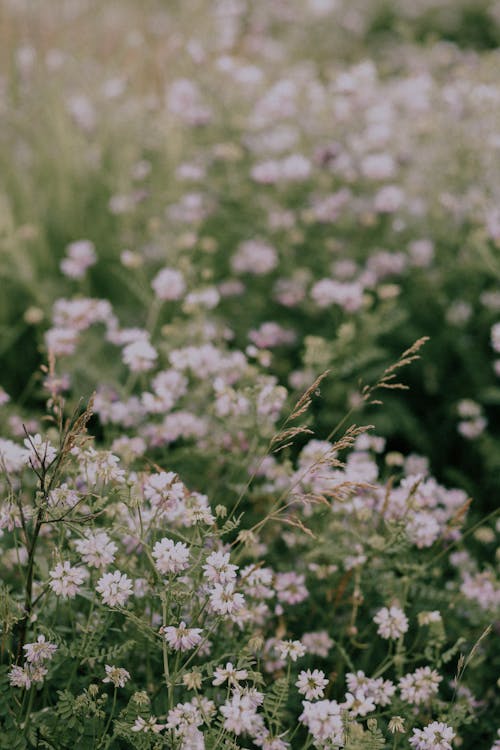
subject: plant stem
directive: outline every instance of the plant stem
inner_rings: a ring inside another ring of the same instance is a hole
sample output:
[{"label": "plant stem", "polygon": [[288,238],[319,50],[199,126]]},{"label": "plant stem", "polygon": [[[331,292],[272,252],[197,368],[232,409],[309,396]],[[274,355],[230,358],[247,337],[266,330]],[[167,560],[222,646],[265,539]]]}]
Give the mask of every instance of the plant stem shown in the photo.
[{"label": "plant stem", "polygon": [[110,727],[114,714],[116,706],[117,698],[117,687],[115,686],[114,688],[113,701],[110,715],[107,722],[102,735],[98,747],[101,747],[105,741],[107,733]]}]

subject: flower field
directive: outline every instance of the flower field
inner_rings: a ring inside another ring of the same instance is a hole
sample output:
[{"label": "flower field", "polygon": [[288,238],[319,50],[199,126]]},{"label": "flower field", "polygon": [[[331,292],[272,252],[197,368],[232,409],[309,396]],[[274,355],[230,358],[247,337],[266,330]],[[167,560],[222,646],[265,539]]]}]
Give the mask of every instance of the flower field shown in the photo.
[{"label": "flower field", "polygon": [[500,746],[500,79],[500,3],[492,0],[235,0],[3,0],[0,17],[0,749],[80,750],[340,750],[498,750]]}]

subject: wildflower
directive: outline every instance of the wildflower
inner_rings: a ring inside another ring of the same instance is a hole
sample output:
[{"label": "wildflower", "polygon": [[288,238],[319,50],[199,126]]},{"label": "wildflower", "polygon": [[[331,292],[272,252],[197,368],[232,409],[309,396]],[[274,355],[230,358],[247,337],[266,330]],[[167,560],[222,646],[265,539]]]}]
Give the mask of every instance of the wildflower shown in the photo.
[{"label": "wildflower", "polygon": [[465,438],[473,440],[480,436],[486,429],[488,422],[484,417],[480,417],[469,421],[463,421],[459,422],[457,428],[459,433]]},{"label": "wildflower", "polygon": [[305,633],[302,637],[301,641],[306,648],[308,653],[312,655],[316,655],[323,658],[327,658],[329,650],[333,647],[333,641],[326,631],[319,631],[317,632]]},{"label": "wildflower", "polygon": [[297,604],[301,602],[309,596],[308,592],[304,584],[306,577],[302,574],[298,574],[293,571],[283,573],[276,574],[275,588],[277,593],[277,597],[280,602],[292,605]]},{"label": "wildflower", "polygon": [[27,451],[13,441],[0,438],[0,471],[4,472],[8,474],[20,471],[27,462]]},{"label": "wildflower", "polygon": [[145,733],[152,732],[158,734],[164,729],[166,725],[162,724],[158,724],[155,716],[151,716],[146,720],[141,717],[137,717],[131,729],[134,732],[141,732]]},{"label": "wildflower", "polygon": [[14,687],[21,687],[27,689],[31,686],[31,682],[29,670],[29,666],[24,668],[19,666],[13,666],[8,674],[9,678],[10,685]]},{"label": "wildflower", "polygon": [[206,718],[212,716],[215,710],[214,702],[204,697],[197,696],[189,702],[177,704],[174,708],[169,711],[167,717],[167,728],[175,730],[178,735],[185,737],[186,730],[190,727],[195,727],[201,725]]},{"label": "wildflower", "polygon": [[85,274],[87,268],[95,264],[97,259],[94,244],[89,240],[79,240],[69,244],[66,249],[67,257],[62,260],[60,264],[61,271],[69,278],[78,279],[82,278]]},{"label": "wildflower", "polygon": [[192,492],[187,496],[185,504],[185,513],[182,522],[185,527],[190,527],[198,523],[201,523],[210,526],[214,524],[215,519],[211,512],[208,502],[207,496],[196,492]]},{"label": "wildflower", "polygon": [[344,742],[344,729],[340,706],[336,701],[323,700],[313,703],[303,700],[303,711],[298,720],[305,725],[309,730],[315,741],[320,746],[329,744],[343,746]]},{"label": "wildflower", "polygon": [[309,668],[307,671],[301,671],[295,684],[301,694],[305,696],[307,700],[315,700],[324,696],[324,689],[328,683],[322,670],[315,669],[311,672]]},{"label": "wildflower", "polygon": [[50,579],[49,586],[55,594],[64,598],[74,598],[78,592],[79,589],[88,575],[86,569],[81,567],[72,567],[67,560],[63,563],[58,563],[55,568],[49,571]]},{"label": "wildflower", "polygon": [[202,100],[201,93],[196,83],[190,79],[185,78],[181,78],[173,81],[169,88],[167,95],[167,106],[169,111],[187,125],[192,126],[197,126],[205,124],[211,120],[211,112],[204,104]]},{"label": "wildflower", "polygon": [[398,681],[402,699],[414,705],[425,703],[434,695],[438,692],[440,682],[442,681],[442,677],[428,666],[417,668],[415,672],[407,674]]},{"label": "wildflower", "polygon": [[57,455],[57,451],[48,440],[44,441],[41,435],[38,433],[33,436],[30,436],[24,440],[24,444],[29,452],[26,457],[27,463],[37,469],[46,468],[53,462]]},{"label": "wildflower", "polygon": [[245,588],[245,592],[250,596],[261,599],[268,599],[274,597],[274,592],[272,588],[273,571],[270,568],[260,567],[250,564],[241,570],[241,579]]},{"label": "wildflower", "polygon": [[281,658],[285,659],[288,655],[293,662],[294,662],[299,658],[305,655],[306,649],[300,641],[296,640],[281,640],[275,645],[279,653]]},{"label": "wildflower", "polygon": [[245,680],[248,676],[248,671],[245,669],[236,670],[231,662],[227,662],[225,668],[217,667],[214,672],[214,679],[212,683],[215,687],[221,685],[227,681],[229,685],[237,685],[241,680]]},{"label": "wildflower", "polygon": [[211,583],[224,584],[231,582],[236,578],[236,573],[238,566],[230,563],[230,554],[221,551],[217,551],[212,553],[207,557],[206,562],[202,567],[204,571],[204,575]]},{"label": "wildflower", "polygon": [[125,471],[119,467],[120,459],[108,450],[97,451],[93,448],[89,448],[79,455],[84,478],[87,484],[95,486],[99,481],[105,483],[114,482],[121,483],[125,480]]},{"label": "wildflower", "polygon": [[396,185],[388,185],[383,187],[376,193],[374,201],[374,207],[377,212],[382,213],[392,213],[401,208],[405,200],[405,193]]},{"label": "wildflower", "polygon": [[398,733],[403,733],[405,730],[404,723],[405,719],[400,716],[393,716],[389,721],[388,727],[389,731],[393,734]]},{"label": "wildflower", "polygon": [[192,690],[200,690],[202,683],[202,674],[199,670],[195,669],[194,670],[183,675],[183,683],[187,689]]},{"label": "wildflower", "polygon": [[174,543],[172,539],[163,538],[154,545],[152,555],[156,561],[156,568],[161,574],[174,573],[178,573],[185,569],[189,566],[189,561],[190,553],[188,547],[183,542]]},{"label": "wildflower", "polygon": [[281,738],[286,732],[279,736],[274,736],[269,730],[264,727],[262,730],[257,730],[252,739],[255,745],[262,748],[262,750],[289,750],[290,744]]},{"label": "wildflower", "polygon": [[413,734],[409,741],[412,746],[416,750],[451,750],[451,743],[456,735],[452,728],[442,722],[433,722],[422,730],[418,729],[413,729]]},{"label": "wildflower", "polygon": [[192,649],[200,643],[202,639],[201,634],[203,629],[197,628],[187,628],[185,622],[182,620],[178,627],[172,626],[164,627],[161,631],[165,639],[173,650],[180,651],[184,651]]},{"label": "wildflower", "polygon": [[33,665],[28,664],[23,667],[17,666],[12,667],[8,674],[10,683],[14,687],[20,687],[28,690],[32,684],[42,684],[48,670],[39,664]]},{"label": "wildflower", "polygon": [[117,570],[113,573],[106,573],[97,582],[96,590],[101,594],[103,602],[109,606],[124,606],[128,600],[132,593],[132,581],[126,575]]},{"label": "wildflower", "polygon": [[375,623],[379,626],[377,631],[380,636],[386,639],[396,639],[408,631],[408,620],[403,611],[398,607],[392,606],[389,608],[385,607],[379,610],[373,619]]},{"label": "wildflower", "polygon": [[154,363],[158,356],[157,352],[151,344],[146,339],[140,339],[127,345],[124,349],[122,354],[123,362],[129,367],[132,372],[141,372],[150,370],[154,365]]},{"label": "wildflower", "polygon": [[441,530],[438,522],[434,516],[429,512],[425,511],[419,511],[414,514],[409,523],[407,529],[408,537],[419,549],[432,546],[439,536]]},{"label": "wildflower", "polygon": [[433,611],[425,611],[418,613],[418,622],[420,626],[428,625],[434,623],[441,622],[442,618],[440,613],[437,609]]},{"label": "wildflower", "polygon": [[159,472],[161,473],[152,474],[144,481],[144,495],[154,506],[158,506],[164,509],[169,509],[184,498],[185,489],[182,483],[174,472]]},{"label": "wildflower", "polygon": [[232,270],[238,273],[247,273],[257,275],[261,275],[266,274],[273,270],[278,264],[278,256],[275,248],[259,240],[249,240],[241,243],[231,261]]},{"label": "wildflower", "polygon": [[258,723],[258,719],[255,702],[250,695],[242,693],[234,692],[232,696],[219,710],[224,717],[224,728],[229,731],[237,735],[244,733],[251,733]]},{"label": "wildflower", "polygon": [[112,542],[106,532],[100,531],[94,534],[90,531],[86,531],[84,538],[76,541],[75,546],[77,550],[82,556],[85,563],[91,567],[98,568],[105,567],[114,561],[117,548],[116,544]]},{"label": "wildflower", "polygon": [[223,615],[226,614],[232,615],[240,611],[246,602],[243,595],[234,591],[234,584],[230,584],[224,585],[216,583],[210,593],[210,604],[212,609],[215,613]]},{"label": "wildflower", "polygon": [[180,299],[185,291],[185,284],[183,276],[181,272],[170,268],[162,268],[154,278],[151,285],[158,299],[164,301],[171,301]]},{"label": "wildflower", "polygon": [[366,716],[366,714],[372,711],[376,708],[373,698],[365,694],[363,690],[356,690],[354,695],[350,692],[346,693],[346,699],[342,706],[344,708],[349,710],[353,716]]},{"label": "wildflower", "polygon": [[129,672],[123,668],[107,665],[105,666],[106,677],[101,681],[104,683],[112,683],[116,687],[124,687],[126,683],[130,678]]},{"label": "wildflower", "polygon": [[341,282],[331,279],[322,279],[315,284],[311,290],[311,296],[318,307],[323,308],[335,304],[342,308],[347,312],[356,312],[361,309],[364,303],[364,290],[362,285],[358,282]]},{"label": "wildflower", "polygon": [[44,634],[38,636],[36,643],[25,644],[23,648],[26,652],[26,661],[34,665],[44,661],[45,660],[51,660],[58,647],[56,645],[46,641]]},{"label": "wildflower", "polygon": [[497,583],[491,570],[473,574],[465,573],[463,577],[463,582],[460,588],[461,592],[467,599],[475,601],[483,610],[496,609],[500,604],[500,587]]},{"label": "wildflower", "polygon": [[349,691],[355,695],[360,691],[376,705],[384,706],[389,705],[396,689],[393,683],[389,680],[385,680],[382,678],[370,678],[366,677],[363,671],[359,670],[355,673],[347,673],[346,678]]}]

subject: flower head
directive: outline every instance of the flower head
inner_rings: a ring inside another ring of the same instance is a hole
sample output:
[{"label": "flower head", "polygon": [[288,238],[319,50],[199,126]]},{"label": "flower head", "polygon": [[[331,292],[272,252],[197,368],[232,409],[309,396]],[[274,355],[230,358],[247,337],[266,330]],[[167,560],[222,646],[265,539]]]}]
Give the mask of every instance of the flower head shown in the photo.
[{"label": "flower head", "polygon": [[58,647],[54,644],[46,642],[44,634],[38,636],[37,641],[34,643],[25,644],[23,648],[26,652],[26,661],[34,665],[42,662],[46,660],[51,660]]},{"label": "flower head", "polygon": [[432,722],[422,730],[418,729],[413,729],[413,734],[409,741],[412,746],[416,750],[452,750],[451,742],[456,735],[452,728],[442,722]]},{"label": "flower head", "polygon": [[100,578],[97,584],[96,589],[101,595],[104,603],[110,606],[124,606],[128,600],[132,593],[133,582],[126,575],[117,570],[113,573],[106,573]]},{"label": "flower head", "polygon": [[175,543],[171,539],[163,538],[155,544],[152,554],[156,561],[156,568],[161,574],[174,573],[178,573],[185,569],[189,566],[189,561],[190,553],[186,544],[181,542]]},{"label": "flower head", "polygon": [[178,627],[172,626],[164,627],[162,630],[163,636],[173,650],[180,651],[190,650],[200,643],[202,639],[201,637],[202,629],[198,628],[187,628],[186,623],[182,620]]},{"label": "flower head", "polygon": [[123,668],[107,665],[105,666],[106,677],[101,681],[104,683],[112,683],[116,687],[124,687],[126,683],[130,678],[129,672]]},{"label": "flower head", "polygon": [[323,671],[316,669],[312,671],[309,669],[305,671],[303,669],[299,675],[298,679],[295,684],[297,687],[299,692],[308,700],[315,700],[324,696],[324,689],[328,683],[328,679],[326,679]]},{"label": "flower head", "polygon": [[73,598],[75,597],[88,574],[86,569],[81,567],[72,567],[67,560],[63,563],[58,563],[49,573],[51,579],[49,585],[52,590],[55,594],[64,598]]},{"label": "flower head", "polygon": [[409,624],[406,616],[400,608],[396,606],[392,606],[389,608],[385,607],[379,610],[373,619],[378,626],[377,632],[382,637],[386,639],[396,639],[408,631]]}]

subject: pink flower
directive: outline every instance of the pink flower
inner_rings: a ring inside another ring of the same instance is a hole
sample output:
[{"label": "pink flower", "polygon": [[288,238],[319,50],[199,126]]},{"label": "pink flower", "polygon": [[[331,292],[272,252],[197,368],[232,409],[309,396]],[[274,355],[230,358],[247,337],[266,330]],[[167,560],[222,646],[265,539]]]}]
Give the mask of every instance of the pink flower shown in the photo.
[{"label": "pink flower", "polygon": [[201,637],[202,629],[198,628],[187,628],[185,622],[182,620],[178,627],[172,626],[164,627],[161,632],[169,645],[173,650],[180,651],[184,651],[192,649],[200,643],[202,639]]}]

